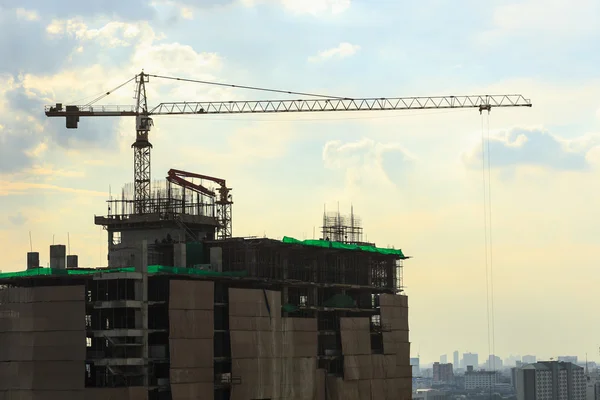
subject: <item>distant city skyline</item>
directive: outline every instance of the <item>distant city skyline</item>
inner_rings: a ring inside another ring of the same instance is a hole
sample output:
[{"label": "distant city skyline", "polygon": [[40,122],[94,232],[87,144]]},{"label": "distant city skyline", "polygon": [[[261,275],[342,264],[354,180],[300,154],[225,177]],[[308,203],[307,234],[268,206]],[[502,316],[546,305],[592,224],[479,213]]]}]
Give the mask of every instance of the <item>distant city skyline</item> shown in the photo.
[{"label": "distant city skyline", "polygon": [[[531,354],[517,355],[519,354],[510,354],[506,356],[496,355],[498,357],[502,360],[502,367],[515,366],[517,361],[519,361],[525,364],[538,362],[539,360],[547,361],[556,360],[554,361],[571,362],[577,364],[585,364],[586,360],[586,356],[572,355],[552,355],[548,357],[542,357]],[[476,355],[478,359],[477,363],[477,367],[485,366],[488,361],[488,354],[483,354],[472,352],[461,352],[457,350],[455,350],[446,354],[441,354],[436,360],[425,360],[422,358],[414,356],[415,361],[418,358],[421,368],[425,365],[432,365],[437,362],[440,363],[452,363],[454,368],[466,368],[463,364],[463,356],[466,354],[471,354]],[[600,365],[600,356],[597,361],[588,356],[586,362]],[[456,351],[458,351],[458,366],[455,361],[454,356]],[[451,359],[449,355],[453,356]]]}]

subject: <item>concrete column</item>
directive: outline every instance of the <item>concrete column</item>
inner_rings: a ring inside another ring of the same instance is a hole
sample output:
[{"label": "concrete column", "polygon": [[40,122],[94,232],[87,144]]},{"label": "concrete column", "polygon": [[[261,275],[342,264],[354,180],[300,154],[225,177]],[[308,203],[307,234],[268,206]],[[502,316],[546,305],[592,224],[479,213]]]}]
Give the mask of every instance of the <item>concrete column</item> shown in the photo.
[{"label": "concrete column", "polygon": [[184,243],[175,243],[174,246],[174,266],[177,267],[185,268],[187,267],[187,263],[186,244]]},{"label": "concrete column", "polygon": [[114,235],[113,237],[113,232],[109,230],[108,233],[108,244],[107,249],[108,247],[107,257],[107,261],[108,267],[112,267],[113,266],[110,259],[110,254],[113,248],[113,241]]},{"label": "concrete column", "polygon": [[[285,255],[283,260],[282,261],[282,277],[284,281],[284,282],[288,279],[288,260],[287,255]],[[282,304],[288,304],[289,302],[289,298],[288,287],[287,283],[285,283],[284,284],[282,288]],[[288,316],[288,312],[284,312],[284,317]]]},{"label": "concrete column", "polygon": [[141,281],[136,282],[136,288],[135,299],[142,302],[142,306],[140,312],[136,314],[136,327],[141,328],[143,333],[142,340],[142,358],[144,362],[144,386],[149,386],[148,361],[149,356],[148,337],[148,244],[147,240],[143,240],[139,248],[138,256],[135,261],[135,266],[136,272],[141,272],[142,276]]},{"label": "concrete column", "polygon": [[[319,281],[318,272],[319,265],[317,260],[313,260],[312,273],[312,282],[317,282]],[[318,287],[315,286],[312,290],[313,290],[313,301],[315,306],[319,306],[320,305],[318,299]]]},{"label": "concrete column", "polygon": [[222,249],[221,247],[211,247],[210,250],[210,263],[213,270],[213,271],[222,272],[223,270]]}]

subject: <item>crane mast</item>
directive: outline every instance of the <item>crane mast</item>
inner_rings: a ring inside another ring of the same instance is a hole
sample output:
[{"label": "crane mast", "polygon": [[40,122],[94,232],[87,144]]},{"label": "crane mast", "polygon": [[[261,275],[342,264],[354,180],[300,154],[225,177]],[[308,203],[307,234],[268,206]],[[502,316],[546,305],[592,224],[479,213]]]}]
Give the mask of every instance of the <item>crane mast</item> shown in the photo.
[{"label": "crane mast", "polygon": [[[66,127],[70,129],[78,127],[80,117],[101,116],[109,117],[122,116],[136,116],[136,139],[132,146],[134,153],[134,208],[136,215],[151,213],[151,153],[152,145],[149,140],[149,133],[153,124],[152,115],[222,114],[324,112],[343,111],[373,111],[472,108],[477,109],[480,113],[498,107],[532,107],[531,101],[519,94],[505,95],[438,96],[424,97],[370,98],[349,98],[240,86],[147,74],[142,72],[116,88],[115,90],[136,79],[135,106],[100,106],[92,104],[110,94],[111,90],[92,102],[85,105],[68,105],[64,107],[62,103],[45,107],[45,114],[49,117],[65,117]],[[205,84],[233,87],[316,97],[315,99],[281,100],[194,102],[162,102],[152,108],[148,108],[145,84],[149,82],[150,77]],[[220,188],[220,201],[229,208],[224,208],[223,223],[231,220],[231,215],[228,189],[223,182]],[[230,223],[223,236],[231,235]]]},{"label": "crane mast", "polygon": [[149,76],[142,71],[136,78],[136,138],[135,142],[131,146],[134,151],[134,206],[136,214],[144,214],[150,211],[149,202],[151,190],[151,151],[152,145],[149,140],[149,132],[153,123],[152,118],[149,117],[146,92],[145,83],[149,81]]}]

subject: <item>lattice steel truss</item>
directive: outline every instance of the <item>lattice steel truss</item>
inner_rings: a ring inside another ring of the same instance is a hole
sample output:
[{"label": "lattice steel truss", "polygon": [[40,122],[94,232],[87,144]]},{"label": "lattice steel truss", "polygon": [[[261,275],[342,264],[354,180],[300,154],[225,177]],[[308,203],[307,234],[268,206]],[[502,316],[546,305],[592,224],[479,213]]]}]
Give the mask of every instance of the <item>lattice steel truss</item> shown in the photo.
[{"label": "lattice steel truss", "polygon": [[134,182],[135,188],[134,192],[135,210],[136,214],[145,214],[149,212],[149,206],[151,186],[151,157],[150,157],[152,145],[149,141],[148,136],[152,123],[152,119],[148,117],[148,112],[145,83],[149,81],[149,77],[142,72],[136,79],[137,86],[136,95],[136,140],[132,145],[134,152]]},{"label": "lattice steel truss", "polygon": [[[163,102],[148,111],[148,115],[207,114],[236,114],[259,113],[302,112],[351,111],[371,111],[435,109],[472,108],[483,110],[499,107],[532,107],[531,101],[521,95],[477,95],[455,96],[409,97],[385,98],[336,98],[314,99],[284,100],[238,101],[192,102]],[[138,115],[134,107],[125,105],[103,106],[81,105],[74,111],[70,112],[65,110],[57,111],[55,106],[46,106],[46,116],[67,116],[73,114],[79,116],[133,116]]]}]

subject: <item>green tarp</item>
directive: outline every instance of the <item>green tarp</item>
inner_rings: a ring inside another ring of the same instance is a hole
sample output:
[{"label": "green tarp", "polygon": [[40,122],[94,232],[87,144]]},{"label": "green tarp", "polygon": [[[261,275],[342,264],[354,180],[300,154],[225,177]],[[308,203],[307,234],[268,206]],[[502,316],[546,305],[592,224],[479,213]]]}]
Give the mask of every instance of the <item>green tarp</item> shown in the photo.
[{"label": "green tarp", "polygon": [[283,243],[294,244],[298,244],[308,246],[328,248],[352,250],[357,250],[382,254],[387,255],[393,255],[397,256],[401,259],[407,259],[408,257],[404,256],[402,250],[398,249],[380,248],[373,246],[363,246],[351,244],[345,244],[340,242],[336,242],[324,240],[297,240],[297,239],[285,236],[282,240]]},{"label": "green tarp", "polygon": [[343,294],[337,294],[332,297],[326,300],[322,305],[326,307],[339,308],[356,308],[356,303],[353,298],[347,295]]},{"label": "green tarp", "polygon": [[[40,268],[17,272],[0,273],[0,279],[23,277],[48,276],[85,275],[90,275],[102,273],[135,272],[135,267],[126,267],[122,268],[100,269],[62,269]],[[217,272],[197,269],[173,267],[156,265],[148,266],[148,274],[154,274],[163,273],[184,275],[207,276],[219,276],[242,277],[247,276],[247,271]]]}]

